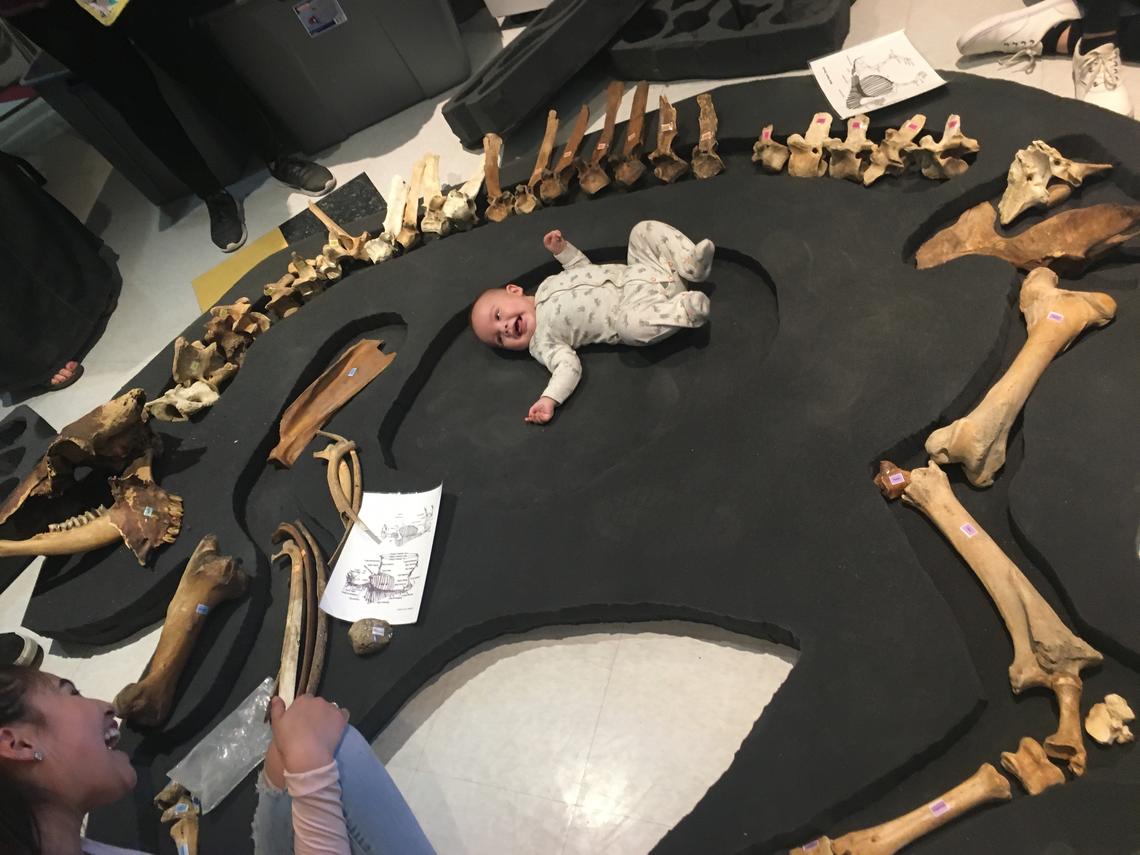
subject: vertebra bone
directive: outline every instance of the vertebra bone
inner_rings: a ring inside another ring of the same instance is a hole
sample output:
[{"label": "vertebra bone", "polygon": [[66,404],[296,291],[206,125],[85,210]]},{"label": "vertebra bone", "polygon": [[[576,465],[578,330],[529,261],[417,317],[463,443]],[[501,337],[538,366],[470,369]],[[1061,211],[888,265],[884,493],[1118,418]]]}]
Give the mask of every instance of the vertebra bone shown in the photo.
[{"label": "vertebra bone", "polygon": [[875,145],[866,138],[869,121],[867,115],[858,115],[849,119],[847,125],[847,135],[844,141],[832,138],[826,139],[823,144],[829,156],[829,173],[831,177],[850,180],[858,183],[862,182],[862,175],[868,164],[868,155]]},{"label": "vertebra bone", "polygon": [[958,502],[943,471],[932,461],[925,467],[907,472],[884,460],[874,482],[889,500],[901,496],[905,503],[922,511],[942,533],[978,577],[997,607],[1012,642],[1014,654],[1008,673],[1014,694],[1033,687],[1051,688],[1057,698],[1060,719],[1057,732],[1043,740],[1046,753],[1051,757],[1066,761],[1075,776],[1084,773],[1086,754],[1080,731],[1080,670],[1103,661],[1103,655],[1071,632],[1018,568]]},{"label": "vertebra bone", "polygon": [[790,152],[788,164],[788,173],[796,177],[811,178],[823,176],[827,170],[827,164],[823,157],[825,143],[829,140],[828,136],[833,119],[829,113],[821,112],[815,114],[805,134],[791,134],[786,141]]},{"label": "vertebra bone", "polygon": [[980,150],[977,140],[965,136],[961,129],[961,121],[959,115],[951,114],[947,119],[941,139],[937,143],[931,135],[924,136],[920,141],[918,148],[914,153],[919,163],[921,173],[928,178],[937,180],[953,178],[959,176],[967,171],[968,165],[961,155],[976,153]]},{"label": "vertebra bone", "polygon": [[1004,769],[1015,776],[1029,795],[1037,795],[1050,787],[1065,783],[1065,777],[1063,771],[1049,760],[1040,744],[1031,737],[1022,737],[1017,752],[1002,752],[1001,762]]},{"label": "vertebra bone", "polygon": [[672,183],[688,171],[689,165],[673,152],[673,142],[677,133],[677,121],[676,110],[663,94],[659,99],[657,147],[649,155],[649,161],[654,167],[654,173],[657,178],[666,183]]},{"label": "vertebra bone", "polygon": [[718,120],[711,94],[703,93],[697,96],[699,107],[699,142],[693,149],[691,164],[694,176],[700,179],[712,178],[724,170],[724,163],[717,152],[717,140]]},{"label": "vertebra bone", "polygon": [[648,95],[648,82],[643,80],[638,83],[635,90],[622,154],[613,156],[614,170],[614,181],[619,187],[628,188],[635,184],[644,174],[645,165],[641,158],[645,125],[645,112]]},{"label": "vertebra bone", "polygon": [[242,595],[248,584],[248,577],[233,557],[219,554],[216,536],[207,535],[200,542],[190,557],[175,593],[168,606],[159,642],[144,675],[140,680],[125,687],[115,696],[114,705],[118,715],[143,726],[154,727],[162,725],[169,716],[179,679],[203,625],[211,611],[219,604]]},{"label": "vertebra bone", "polygon": [[445,199],[442,193],[438,170],[439,154],[428,154],[425,159],[425,165],[423,179],[423,194],[425,211],[420,224],[421,231],[425,234],[429,233],[444,237],[451,233],[451,224],[443,211]]},{"label": "vertebra bone", "polygon": [[491,222],[501,222],[513,213],[513,195],[501,189],[499,173],[502,150],[502,140],[497,134],[489,133],[484,136],[484,172],[488,205],[485,217]]},{"label": "vertebra bone", "polygon": [[477,217],[477,212],[475,200],[484,179],[484,170],[481,165],[474,175],[458,188],[450,190],[443,204],[443,213],[451,223],[453,227],[462,230],[467,230],[475,224]]},{"label": "vertebra bone", "polygon": [[396,255],[399,249],[396,241],[402,225],[404,211],[408,203],[410,188],[408,183],[399,175],[394,175],[390,181],[386,212],[381,234],[365,243],[363,249],[370,262],[377,263],[385,261]]},{"label": "vertebra bone", "polygon": [[516,186],[514,198],[514,210],[516,214],[528,214],[542,206],[534,191],[548,171],[558,128],[558,118],[556,110],[549,110],[547,120],[546,127],[533,170],[527,183]]},{"label": "vertebra bone", "polygon": [[889,173],[893,175],[903,174],[907,167],[907,161],[903,158],[917,148],[913,141],[915,137],[921,130],[925,122],[925,116],[917,114],[897,129],[887,129],[883,142],[874,147],[871,153],[871,162],[864,172],[863,179],[864,186],[869,186],[885,174]]},{"label": "vertebra bone", "polygon": [[776,141],[772,137],[773,125],[769,124],[763,127],[760,135],[753,148],[752,162],[759,162],[764,169],[771,173],[779,173],[784,169],[790,154],[788,147]]},{"label": "vertebra bone", "polygon": [[621,81],[613,81],[608,88],[605,118],[602,131],[588,162],[584,164],[579,173],[579,184],[587,194],[594,195],[609,184],[611,180],[605,169],[605,160],[609,153],[613,140],[617,110],[620,105],[624,88]]},{"label": "vertebra bone", "polygon": [[414,165],[406,203],[404,210],[400,229],[395,238],[395,242],[406,251],[411,249],[419,243],[421,236],[418,226],[420,201],[423,189],[423,180],[428,157],[424,156]]},{"label": "vertebra bone", "polygon": [[589,120],[589,109],[587,105],[582,105],[562,153],[552,169],[545,172],[539,186],[539,196],[544,204],[552,204],[565,195],[568,190],[575,171],[577,154],[583,140]]},{"label": "vertebra bone", "polygon": [[1085,729],[1099,744],[1106,745],[1134,742],[1134,735],[1126,723],[1134,720],[1135,714],[1122,696],[1115,694],[1108,694],[1103,702],[1093,705],[1085,719]]},{"label": "vertebra bone", "polygon": [[1005,462],[1007,439],[1013,424],[1034,386],[1052,360],[1063,351],[1087,328],[1105,326],[1115,315],[1116,303],[1109,295],[1098,292],[1076,292],[1057,288],[1057,275],[1045,267],[1030,272],[1022,284],[1019,303],[1028,329],[1027,340],[1003,377],[994,384],[974,410],[962,418],[931,433],[925,444],[926,451],[937,464],[961,463],[970,482],[977,487],[988,487]]},{"label": "vertebra bone", "polygon": [[[1070,197],[1073,187],[1080,186],[1086,178],[1111,169],[1111,164],[1075,162],[1066,158],[1055,148],[1040,140],[1035,140],[1026,148],[1016,152],[1007,174],[1007,186],[998,205],[1001,225],[1008,225],[1021,213],[1033,207],[1052,207]],[[1062,183],[1050,185],[1050,179],[1056,179]]]}]

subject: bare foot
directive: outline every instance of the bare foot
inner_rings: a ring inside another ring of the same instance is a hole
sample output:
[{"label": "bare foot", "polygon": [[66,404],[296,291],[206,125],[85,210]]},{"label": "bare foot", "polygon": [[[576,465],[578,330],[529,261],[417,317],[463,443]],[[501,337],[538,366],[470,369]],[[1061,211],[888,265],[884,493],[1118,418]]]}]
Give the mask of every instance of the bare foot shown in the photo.
[{"label": "bare foot", "polygon": [[54,388],[64,385],[72,379],[79,367],[79,363],[73,360],[68,362],[58,371],[53,376],[49,382],[49,385]]}]

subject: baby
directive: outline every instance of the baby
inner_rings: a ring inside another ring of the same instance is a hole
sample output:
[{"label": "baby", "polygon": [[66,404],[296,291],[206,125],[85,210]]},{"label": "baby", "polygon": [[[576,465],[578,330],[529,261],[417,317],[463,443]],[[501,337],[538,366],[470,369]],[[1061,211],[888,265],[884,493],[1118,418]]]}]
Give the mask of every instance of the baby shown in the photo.
[{"label": "baby", "polygon": [[676,229],[658,221],[644,221],[632,227],[626,264],[595,265],[556,230],[544,235],[543,243],[565,270],[544,280],[532,297],[515,284],[489,290],[479,296],[472,307],[470,323],[478,339],[489,346],[513,350],[527,350],[552,373],[549,383],[524,420],[539,425],[550,421],[557,406],[565,402],[580,381],[581,367],[576,348],[597,343],[645,346],[662,340],[680,329],[704,326],[709,316],[709,297],[702,292],[686,290],[685,282],[703,282],[709,275],[715,247],[707,238],[696,245]]}]

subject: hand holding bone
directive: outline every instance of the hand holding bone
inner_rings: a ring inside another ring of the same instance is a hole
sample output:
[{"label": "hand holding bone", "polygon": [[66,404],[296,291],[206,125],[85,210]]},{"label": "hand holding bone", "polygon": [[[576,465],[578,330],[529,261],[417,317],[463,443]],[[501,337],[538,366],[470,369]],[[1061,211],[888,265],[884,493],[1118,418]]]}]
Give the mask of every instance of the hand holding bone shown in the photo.
[{"label": "hand holding bone", "polygon": [[326,766],[333,761],[335,751],[348,720],[348,711],[320,698],[310,695],[299,695],[288,708],[280,697],[275,697],[270,701],[269,714],[274,737],[269,750],[278,752],[286,772],[301,773]]},{"label": "hand holding bone", "polygon": [[558,404],[551,398],[543,396],[531,406],[525,419],[526,422],[534,424],[547,424],[553,417],[555,408]]}]

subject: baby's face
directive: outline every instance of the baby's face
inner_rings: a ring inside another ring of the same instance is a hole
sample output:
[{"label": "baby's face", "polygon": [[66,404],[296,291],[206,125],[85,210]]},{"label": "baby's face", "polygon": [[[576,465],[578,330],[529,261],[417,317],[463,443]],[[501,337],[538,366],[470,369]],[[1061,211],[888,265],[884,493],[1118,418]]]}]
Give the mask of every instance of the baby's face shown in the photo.
[{"label": "baby's face", "polygon": [[519,286],[512,284],[502,289],[495,289],[484,294],[474,304],[471,319],[472,327],[479,340],[488,345],[510,350],[526,350],[534,333],[535,321],[534,300],[524,294]]}]

